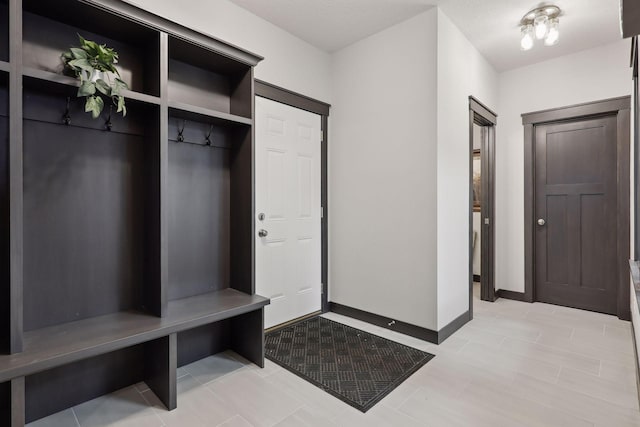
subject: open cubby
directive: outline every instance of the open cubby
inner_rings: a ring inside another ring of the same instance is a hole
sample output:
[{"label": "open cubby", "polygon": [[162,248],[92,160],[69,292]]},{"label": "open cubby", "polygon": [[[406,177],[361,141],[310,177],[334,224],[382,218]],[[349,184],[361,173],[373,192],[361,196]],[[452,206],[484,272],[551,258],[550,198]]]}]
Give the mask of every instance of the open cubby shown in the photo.
[{"label": "open cubby", "polygon": [[[177,406],[177,367],[230,348],[260,366],[264,366],[264,335],[263,310],[269,300],[254,293],[253,167],[253,67],[263,58],[174,23],[119,0],[0,1],[0,260],[0,425],[16,427],[143,380],[170,411]],[[77,34],[116,49],[120,55],[120,70],[132,89],[123,93],[128,101],[126,118],[108,104],[96,120],[84,111],[85,98],[77,98],[78,79],[64,75],[60,54],[78,43]]]},{"label": "open cubby", "polygon": [[9,11],[8,2],[5,0],[0,0],[0,61],[7,62],[9,61]]},{"label": "open cubby", "polygon": [[157,278],[151,269],[156,263],[150,237],[157,232],[150,219],[158,208],[154,204],[156,168],[152,163],[157,145],[154,141],[159,119],[159,108],[146,105],[133,105],[126,118],[113,114],[113,131],[106,131],[104,120],[94,120],[82,110],[82,100],[70,98],[71,126],[62,124],[68,98],[24,90],[24,191],[24,327],[25,331],[125,310],[148,308],[148,299],[144,291],[153,287]]},{"label": "open cubby", "polygon": [[31,422],[92,399],[145,380],[145,344],[140,344],[116,351],[30,375],[25,377],[26,423]]},{"label": "open cubby", "polygon": [[[229,288],[241,289],[248,293],[253,293],[232,280],[231,248],[232,244],[232,218],[242,215],[239,211],[242,206],[232,203],[232,169],[251,169],[251,164],[242,163],[247,159],[235,154],[242,150],[244,144],[251,144],[251,126],[223,125],[189,121],[171,116],[169,120],[169,153],[168,192],[169,206],[168,210],[169,246],[169,299],[173,300]],[[178,142],[178,135],[182,132],[183,141]],[[207,134],[211,145],[207,145]],[[250,192],[244,196],[250,198]]]},{"label": "open cubby", "polygon": [[252,67],[241,63],[207,50],[187,41],[174,37],[169,37],[169,72],[168,91],[169,101],[183,104],[186,110],[188,105],[247,118],[252,118]]},{"label": "open cubby", "polygon": [[137,26],[130,21],[78,2],[62,1],[53,2],[34,0],[24,1],[23,28],[23,63],[25,67],[57,74],[61,74],[63,70],[61,54],[73,46],[78,46],[78,34],[85,38],[113,48],[119,53],[119,67],[123,80],[127,82],[132,91],[155,96],[160,95],[159,54],[159,32],[147,27]]}]

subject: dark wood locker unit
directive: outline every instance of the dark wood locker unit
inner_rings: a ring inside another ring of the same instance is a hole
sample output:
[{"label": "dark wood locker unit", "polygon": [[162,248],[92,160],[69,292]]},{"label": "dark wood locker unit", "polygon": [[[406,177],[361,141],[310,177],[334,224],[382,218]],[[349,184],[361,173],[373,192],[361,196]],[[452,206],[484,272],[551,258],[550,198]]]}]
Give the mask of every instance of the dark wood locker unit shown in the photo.
[{"label": "dark wood locker unit", "polygon": [[[118,0],[0,0],[0,63],[0,242],[0,408],[0,425],[19,426],[139,381],[145,381],[169,410],[176,407],[176,369],[180,366],[230,348],[262,367],[264,362],[263,309],[270,301],[255,294],[253,246],[253,67],[263,58],[171,22]],[[131,89],[125,92],[128,113],[125,118],[107,105],[98,120],[84,112],[84,99],[76,98],[78,80],[63,75],[60,54],[77,43],[77,35],[114,47],[120,53],[120,68]]]}]

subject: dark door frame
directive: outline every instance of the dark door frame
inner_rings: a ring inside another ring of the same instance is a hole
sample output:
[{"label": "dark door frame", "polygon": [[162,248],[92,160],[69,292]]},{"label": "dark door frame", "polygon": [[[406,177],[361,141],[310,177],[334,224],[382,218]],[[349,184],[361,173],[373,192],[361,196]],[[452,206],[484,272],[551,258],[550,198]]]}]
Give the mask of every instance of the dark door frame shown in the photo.
[{"label": "dark door frame", "polygon": [[617,314],[620,319],[630,320],[630,302],[628,264],[628,256],[621,256],[630,251],[630,107],[631,103],[630,96],[626,96],[587,103],[523,114],[522,119],[524,127],[524,158],[525,262],[525,285],[524,300],[530,302],[535,302],[535,145],[535,127],[538,125],[568,121],[593,117],[615,115],[617,119],[617,153],[618,175],[618,205],[617,212],[618,234],[619,274]]},{"label": "dark door frame", "polygon": [[473,317],[473,189],[473,125],[477,124],[483,128],[483,135],[481,143],[481,258],[481,300],[495,302],[495,223],[494,219],[495,203],[495,138],[497,122],[497,115],[471,95],[469,101],[469,160],[470,164],[469,183],[469,285],[469,302],[470,316]]},{"label": "dark door frame", "polygon": [[321,310],[324,313],[329,311],[328,297],[328,179],[327,174],[328,156],[328,119],[331,105],[308,97],[260,80],[255,79],[255,95],[297,108],[317,114],[321,116],[321,129],[322,133],[321,144],[321,204],[322,208],[321,229],[321,249],[322,287]]}]

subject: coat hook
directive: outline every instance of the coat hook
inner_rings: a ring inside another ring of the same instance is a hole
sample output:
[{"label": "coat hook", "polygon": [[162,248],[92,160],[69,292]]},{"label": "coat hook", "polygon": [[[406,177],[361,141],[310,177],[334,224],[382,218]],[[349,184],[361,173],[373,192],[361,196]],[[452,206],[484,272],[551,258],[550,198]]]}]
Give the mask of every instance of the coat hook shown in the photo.
[{"label": "coat hook", "polygon": [[206,144],[207,146],[211,146],[212,145],[211,136],[213,129],[213,127],[215,126],[211,125],[208,133],[206,136]]},{"label": "coat hook", "polygon": [[113,105],[110,105],[109,115],[105,124],[106,129],[107,131],[111,131],[113,126],[111,119],[112,115]]},{"label": "coat hook", "polygon": [[186,120],[183,120],[183,124],[181,129],[178,132],[177,142],[184,142],[185,140],[183,134],[186,124]]},{"label": "coat hook", "polygon": [[67,126],[71,125],[70,106],[70,97],[67,97],[66,100],[66,107],[65,112],[63,116],[63,121],[62,119],[63,124]]}]

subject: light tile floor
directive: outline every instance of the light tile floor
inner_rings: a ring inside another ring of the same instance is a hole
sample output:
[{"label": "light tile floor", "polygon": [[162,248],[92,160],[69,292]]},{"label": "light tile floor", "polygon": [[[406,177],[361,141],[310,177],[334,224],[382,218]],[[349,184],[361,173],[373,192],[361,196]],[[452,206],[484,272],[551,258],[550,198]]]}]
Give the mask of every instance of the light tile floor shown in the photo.
[{"label": "light tile floor", "polygon": [[437,356],[368,412],[363,414],[269,361],[264,369],[260,369],[232,353],[223,353],[179,369],[178,409],[168,413],[143,383],[88,402],[34,423],[29,427],[96,427],[100,426],[135,427],[199,427],[210,426],[243,427],[275,426],[284,427],[322,426],[492,426],[592,426],[607,427],[640,426],[630,325],[611,316],[538,303],[529,304],[501,299],[492,304],[474,299],[474,319],[439,346],[331,313],[326,317],[432,353]]}]

